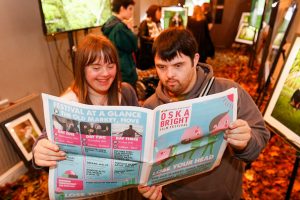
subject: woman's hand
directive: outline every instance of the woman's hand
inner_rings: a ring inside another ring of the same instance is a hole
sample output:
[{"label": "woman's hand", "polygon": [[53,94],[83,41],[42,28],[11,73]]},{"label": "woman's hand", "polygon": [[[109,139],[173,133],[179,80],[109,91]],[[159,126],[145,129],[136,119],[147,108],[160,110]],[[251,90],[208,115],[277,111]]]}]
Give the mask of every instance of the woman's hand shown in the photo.
[{"label": "woman's hand", "polygon": [[139,185],[138,188],[138,190],[143,196],[144,197],[151,200],[161,200],[162,198],[162,194],[161,189],[162,191],[162,186],[143,186]]},{"label": "woman's hand", "polygon": [[33,150],[33,153],[35,164],[39,166],[46,167],[56,166],[57,162],[55,161],[64,160],[66,159],[66,153],[62,151],[60,151],[58,146],[55,144],[54,144],[47,139],[44,138],[44,139],[39,140]]}]

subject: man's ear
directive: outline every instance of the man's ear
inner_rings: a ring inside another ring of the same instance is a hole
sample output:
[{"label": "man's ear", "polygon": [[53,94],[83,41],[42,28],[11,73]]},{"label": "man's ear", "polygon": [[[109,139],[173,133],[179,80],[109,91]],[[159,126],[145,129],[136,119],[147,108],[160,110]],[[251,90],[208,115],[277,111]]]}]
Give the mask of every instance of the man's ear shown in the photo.
[{"label": "man's ear", "polygon": [[200,56],[197,52],[194,57],[193,62],[194,67],[196,67],[199,61]]}]

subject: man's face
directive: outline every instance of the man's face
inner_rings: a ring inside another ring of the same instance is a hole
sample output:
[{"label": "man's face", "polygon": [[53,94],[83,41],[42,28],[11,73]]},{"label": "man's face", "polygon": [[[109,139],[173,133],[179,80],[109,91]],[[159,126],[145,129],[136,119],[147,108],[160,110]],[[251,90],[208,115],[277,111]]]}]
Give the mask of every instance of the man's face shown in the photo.
[{"label": "man's face", "polygon": [[131,19],[133,15],[134,9],[134,5],[130,5],[126,8],[125,9],[122,5],[120,9],[120,14],[122,14],[123,18],[127,20]]},{"label": "man's face", "polygon": [[163,60],[157,55],[155,57],[155,63],[157,72],[160,80],[163,85],[167,90],[170,96],[175,97],[186,93],[190,91],[194,85],[196,81],[196,66],[199,58],[199,54],[195,54],[193,61],[187,56],[183,54],[177,54],[171,61],[167,61]]}]

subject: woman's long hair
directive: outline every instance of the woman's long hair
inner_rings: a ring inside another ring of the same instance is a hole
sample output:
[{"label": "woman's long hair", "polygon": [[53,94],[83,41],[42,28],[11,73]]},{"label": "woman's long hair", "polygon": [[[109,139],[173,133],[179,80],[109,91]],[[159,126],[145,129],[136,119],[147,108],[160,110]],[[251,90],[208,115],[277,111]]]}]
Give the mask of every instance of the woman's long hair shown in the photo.
[{"label": "woman's long hair", "polygon": [[197,21],[205,20],[206,18],[202,9],[201,6],[197,5],[195,6],[194,7],[192,18],[196,20]]},{"label": "woman's long hair", "polygon": [[108,100],[107,105],[120,105],[119,98],[118,98],[120,90],[120,69],[118,55],[117,51],[113,44],[103,35],[88,34],[79,45],[75,54],[75,65],[74,74],[75,78],[71,88],[77,96],[79,102],[86,104],[92,104],[88,94],[88,84],[85,77],[85,67],[93,63],[97,60],[101,60],[104,63],[114,63],[116,66],[116,72],[117,70],[116,76],[109,89],[107,96]]}]

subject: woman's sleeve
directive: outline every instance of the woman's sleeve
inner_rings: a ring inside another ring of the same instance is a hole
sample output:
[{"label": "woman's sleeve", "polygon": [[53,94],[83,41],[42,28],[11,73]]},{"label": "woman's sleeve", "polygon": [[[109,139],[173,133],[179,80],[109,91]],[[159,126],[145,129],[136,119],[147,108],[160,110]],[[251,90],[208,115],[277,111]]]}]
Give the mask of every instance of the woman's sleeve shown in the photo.
[{"label": "woman's sleeve", "polygon": [[[37,139],[33,145],[32,148],[32,154],[33,152],[35,147],[39,141],[46,138],[47,139],[48,139],[46,129],[43,129],[42,133]],[[36,169],[41,169],[44,167],[40,167],[35,164],[34,154],[31,155],[33,155],[32,160],[32,166]]]}]

